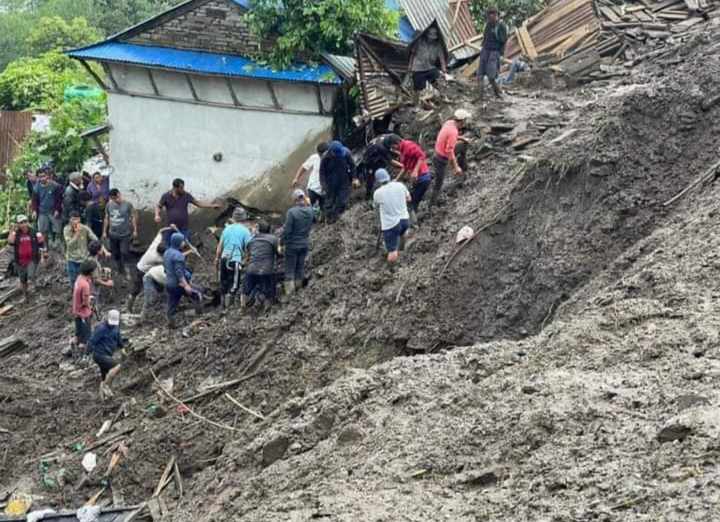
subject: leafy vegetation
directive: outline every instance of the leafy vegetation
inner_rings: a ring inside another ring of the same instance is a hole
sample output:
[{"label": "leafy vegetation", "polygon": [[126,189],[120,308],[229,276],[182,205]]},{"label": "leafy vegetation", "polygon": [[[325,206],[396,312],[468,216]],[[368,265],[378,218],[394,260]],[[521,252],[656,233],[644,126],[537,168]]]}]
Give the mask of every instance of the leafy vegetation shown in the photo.
[{"label": "leafy vegetation", "polygon": [[398,24],[398,14],[386,9],[384,0],[251,0],[252,10],[247,14],[247,18],[254,33],[260,37],[270,34],[279,34],[277,40],[265,57],[273,66],[280,68],[287,67],[296,57],[301,56],[307,59],[317,59],[320,51],[344,54],[351,50],[353,34],[358,31],[369,31],[377,34],[393,36]]},{"label": "leafy vegetation", "polygon": [[98,41],[103,37],[98,30],[90,26],[85,18],[78,17],[68,21],[58,16],[40,18],[29,34],[26,41],[28,48],[32,55],[39,55],[49,51],[60,50],[60,51],[84,46]]}]

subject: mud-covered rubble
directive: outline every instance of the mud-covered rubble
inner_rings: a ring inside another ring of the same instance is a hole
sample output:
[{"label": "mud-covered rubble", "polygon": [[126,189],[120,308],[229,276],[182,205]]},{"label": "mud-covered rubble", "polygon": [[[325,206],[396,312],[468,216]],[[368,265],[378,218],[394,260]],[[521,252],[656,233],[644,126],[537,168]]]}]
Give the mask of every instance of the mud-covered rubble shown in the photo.
[{"label": "mud-covered rubble", "polygon": [[[222,316],[211,314],[186,332],[169,333],[157,325],[127,329],[138,350],[116,381],[116,399],[97,401],[98,376],[90,362],[63,359],[59,353],[71,335],[62,276],[50,275],[40,289],[39,303],[0,322],[0,337],[21,334],[29,347],[0,360],[0,416],[0,440],[12,450],[0,454],[0,489],[20,487],[35,494],[40,505],[76,508],[102,487],[101,476],[81,484],[83,450],[97,442],[96,432],[109,419],[128,449],[103,500],[132,504],[150,497],[169,459],[175,455],[186,491],[168,488],[164,498],[186,520],[286,520],[324,517],[330,520],[639,519],[684,520],[690,509],[709,520],[717,496],[714,442],[717,368],[717,219],[716,188],[703,185],[672,205],[663,205],[716,161],[717,106],[701,107],[718,89],[720,63],[711,37],[660,77],[652,64],[621,81],[570,92],[514,88],[506,102],[475,108],[472,86],[459,83],[435,109],[408,109],[397,116],[401,131],[429,149],[442,121],[458,106],[474,109],[467,178],[447,180],[447,202],[434,213],[422,212],[414,243],[403,253],[400,268],[390,272],[376,248],[374,213],[359,199],[335,226],[320,225],[314,232],[309,288],[269,313],[231,311]],[[173,378],[173,396],[186,400],[206,391],[209,385],[243,379],[223,392],[267,419],[251,416],[219,392],[190,402],[194,417],[158,389],[150,370],[161,380]],[[450,262],[458,229],[469,224],[484,231]],[[509,135],[520,127],[537,129],[538,141],[517,152]],[[106,469],[111,453],[100,452],[98,469]],[[196,277],[209,282],[213,275],[199,270]]]}]

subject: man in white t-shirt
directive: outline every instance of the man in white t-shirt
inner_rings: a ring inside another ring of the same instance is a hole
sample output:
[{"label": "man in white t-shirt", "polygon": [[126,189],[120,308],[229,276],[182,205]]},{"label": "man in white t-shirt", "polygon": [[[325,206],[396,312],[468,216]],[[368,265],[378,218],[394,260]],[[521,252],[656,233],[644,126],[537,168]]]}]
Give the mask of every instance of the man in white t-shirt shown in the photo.
[{"label": "man in white t-shirt", "polygon": [[386,250],[388,254],[387,259],[390,264],[396,263],[399,257],[400,241],[409,228],[409,219],[408,204],[411,200],[411,196],[404,184],[391,180],[389,173],[384,169],[378,169],[375,174],[375,181],[381,185],[374,193],[374,203],[379,212],[382,231]]},{"label": "man in white t-shirt", "polygon": [[323,156],[328,149],[328,144],[324,142],[317,145],[317,152],[311,155],[298,170],[293,181],[293,188],[301,188],[301,179],[306,173],[310,173],[307,184],[307,189],[312,207],[319,206],[320,209],[324,208],[324,193],[321,185],[320,176],[320,165]]}]

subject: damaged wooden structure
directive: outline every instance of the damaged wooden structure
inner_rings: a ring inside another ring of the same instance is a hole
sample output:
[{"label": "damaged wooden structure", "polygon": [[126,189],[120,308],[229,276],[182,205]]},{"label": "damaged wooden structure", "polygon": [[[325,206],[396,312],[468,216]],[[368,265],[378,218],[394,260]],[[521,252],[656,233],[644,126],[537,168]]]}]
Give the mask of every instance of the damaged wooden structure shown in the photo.
[{"label": "damaged wooden structure", "polygon": [[[544,9],[511,32],[504,56],[509,60],[520,58],[540,66],[547,66],[574,79],[580,83],[619,75],[627,74],[625,67],[635,65],[650,51],[661,49],[668,40],[707,20],[710,12],[719,6],[714,0],[634,0],[618,3],[607,0],[554,0]],[[477,61],[465,68],[464,75],[470,77],[476,73],[478,65]]]}]

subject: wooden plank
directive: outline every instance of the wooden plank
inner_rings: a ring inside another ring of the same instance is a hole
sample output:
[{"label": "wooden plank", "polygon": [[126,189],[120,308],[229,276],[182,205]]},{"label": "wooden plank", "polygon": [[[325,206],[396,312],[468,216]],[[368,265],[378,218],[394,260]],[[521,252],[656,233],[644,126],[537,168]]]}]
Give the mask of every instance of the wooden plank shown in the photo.
[{"label": "wooden plank", "polygon": [[588,24],[571,33],[569,38],[555,49],[555,54],[562,56],[570,49],[583,39],[590,31]]},{"label": "wooden plank", "polygon": [[655,5],[650,9],[654,12],[658,12],[668,8],[672,6],[684,4],[684,0],[665,0]]},{"label": "wooden plank", "polygon": [[266,81],[266,84],[268,89],[270,93],[273,104],[276,109],[280,109],[281,107],[272,83],[271,81]]},{"label": "wooden plank", "polygon": [[693,11],[697,11],[700,9],[699,0],[685,0],[685,3],[688,8],[688,10]]},{"label": "wooden plank", "polygon": [[197,93],[193,83],[190,75],[188,74],[184,74],[185,78],[189,88],[192,96],[195,101],[201,101]]},{"label": "wooden plank", "polygon": [[119,92],[124,92],[124,90],[120,88],[119,84],[116,81],[108,64],[103,62],[102,66],[114,89]]},{"label": "wooden plank", "polygon": [[105,90],[109,90],[107,85],[95,72],[87,63],[85,60],[79,60],[81,64],[85,69],[101,87]]},{"label": "wooden plank", "polygon": [[158,88],[153,74],[151,69],[146,69],[149,80],[153,89],[153,91],[156,96],[160,96],[160,93]]},{"label": "wooden plank", "polygon": [[519,28],[518,33],[524,42],[525,48],[527,49],[528,57],[532,60],[536,60],[538,56],[537,51],[525,24],[524,24]]}]

